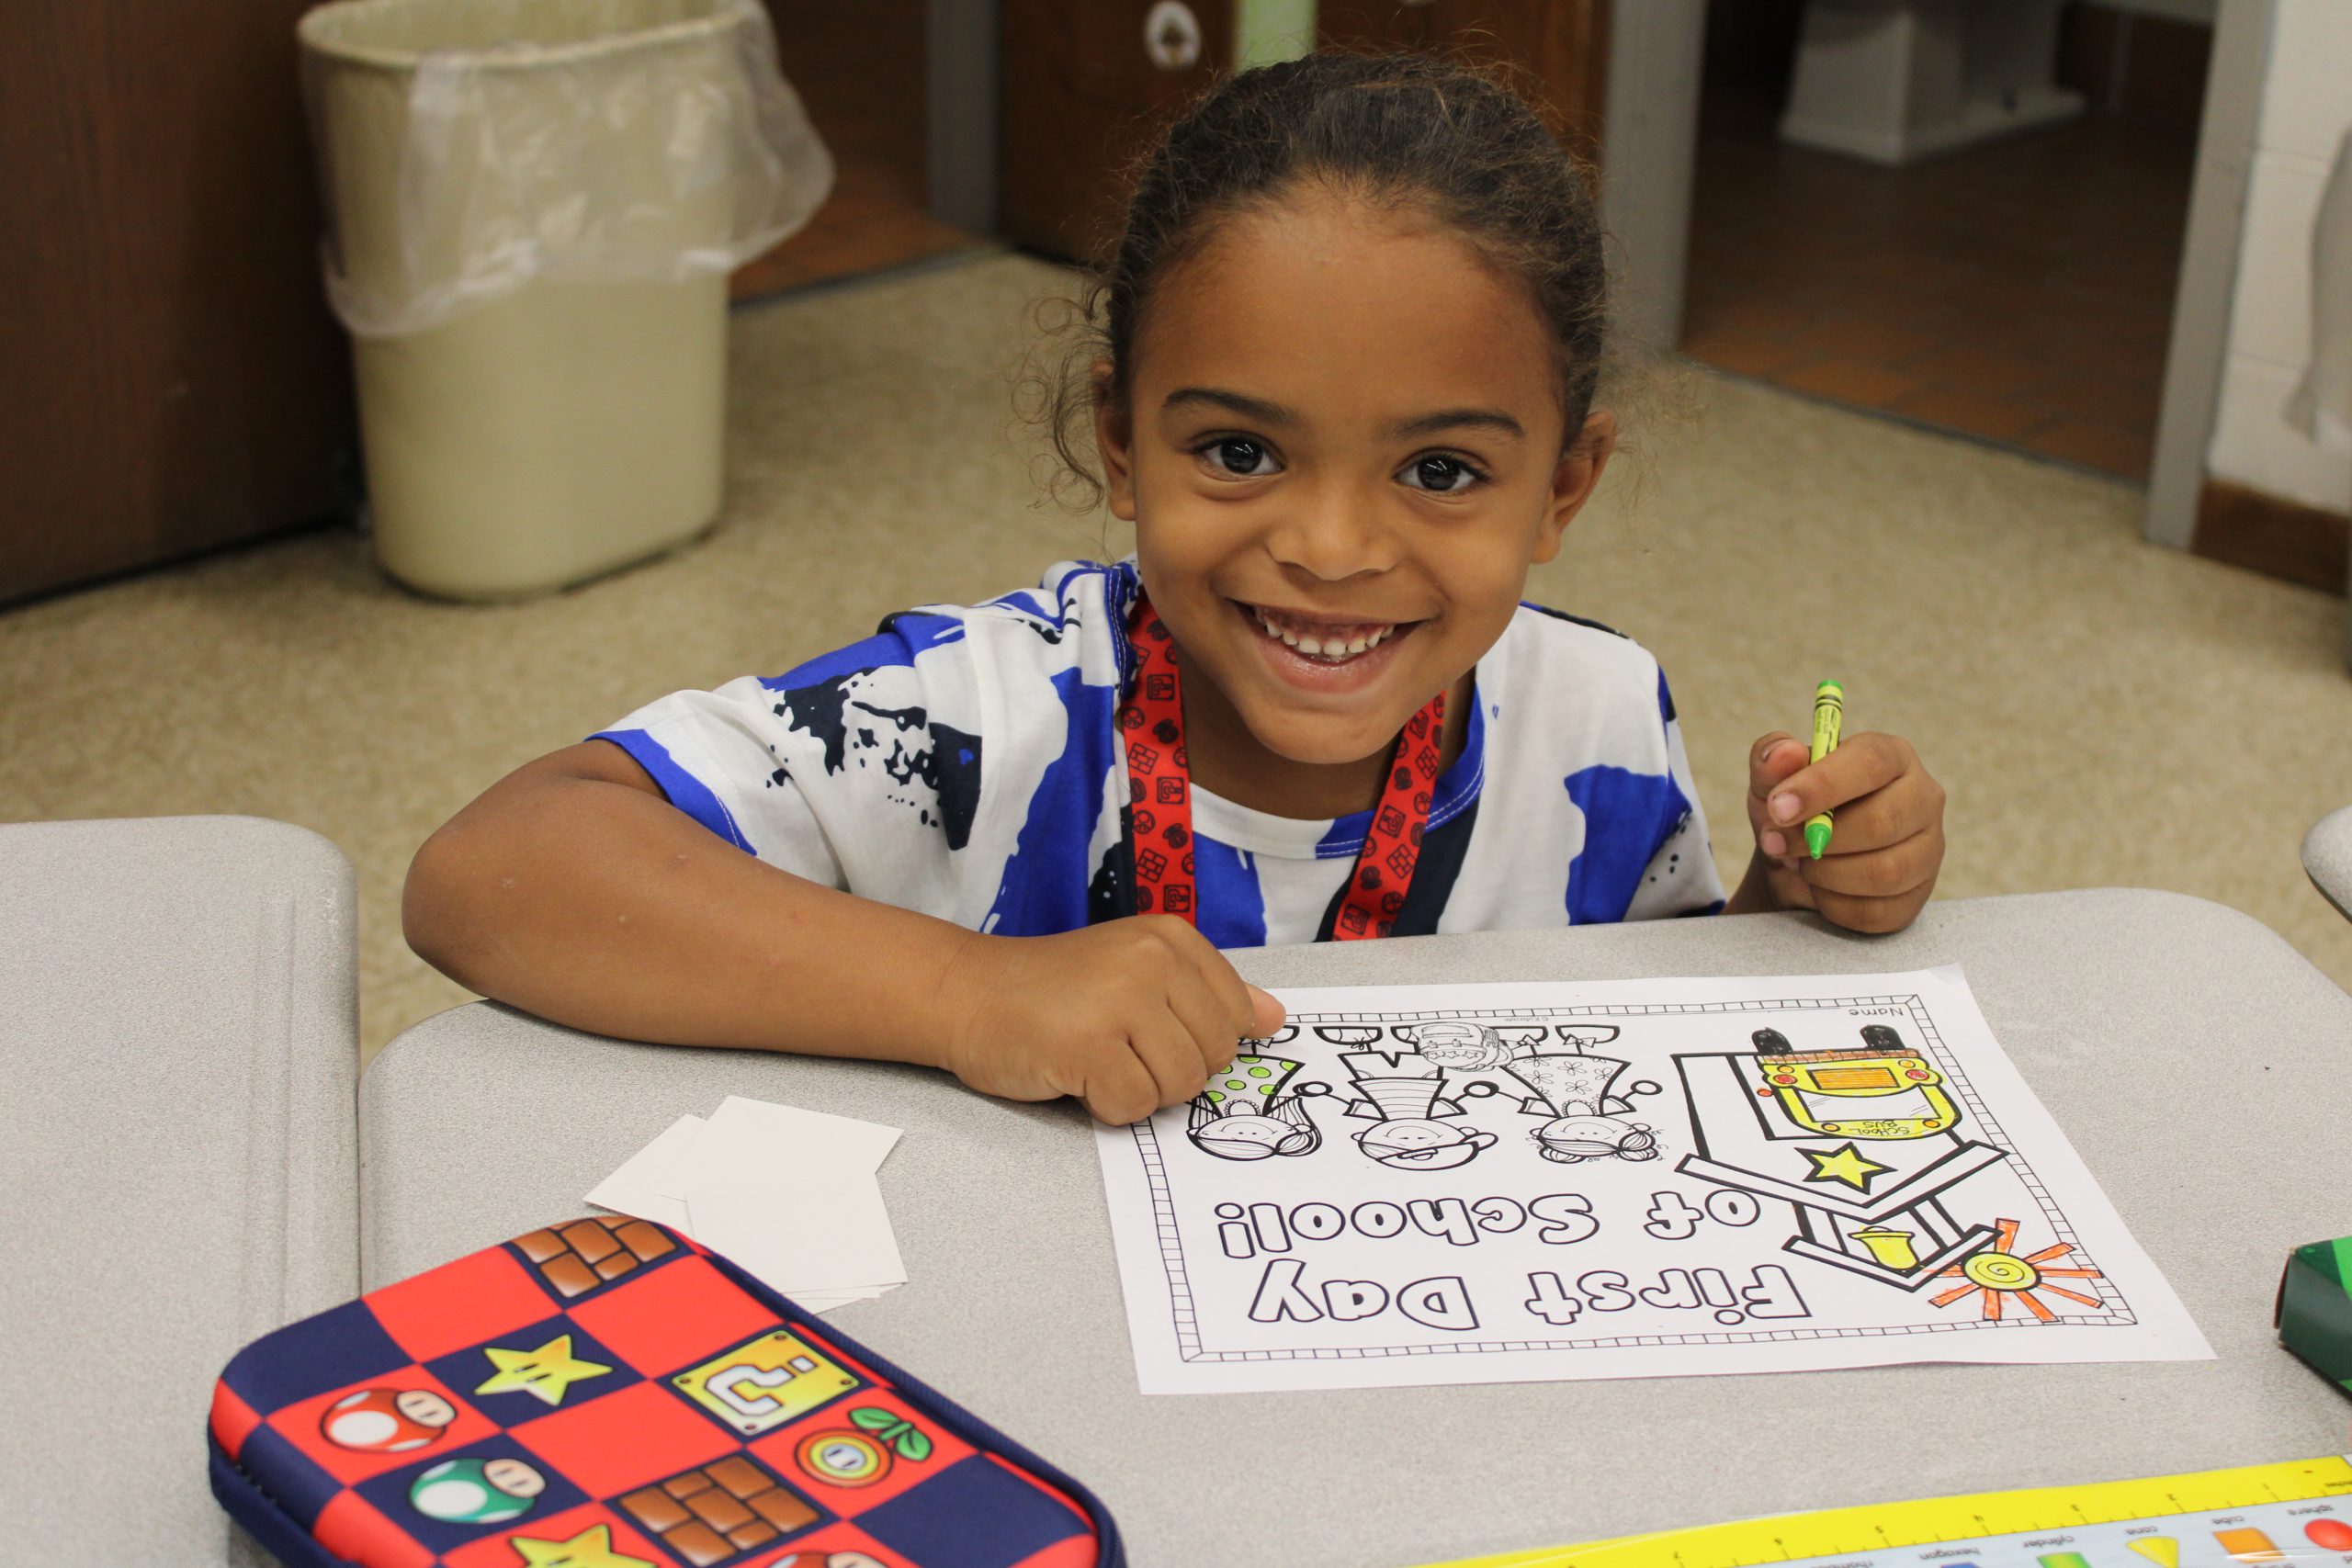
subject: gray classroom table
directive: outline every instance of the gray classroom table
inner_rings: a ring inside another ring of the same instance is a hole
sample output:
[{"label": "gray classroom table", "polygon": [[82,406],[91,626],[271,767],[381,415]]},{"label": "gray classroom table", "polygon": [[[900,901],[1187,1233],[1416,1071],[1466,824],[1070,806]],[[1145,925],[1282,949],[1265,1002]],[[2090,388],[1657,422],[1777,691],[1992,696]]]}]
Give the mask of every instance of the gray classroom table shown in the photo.
[{"label": "gray classroom table", "polygon": [[209,1495],[203,1436],[213,1381],[231,1356],[251,1338],[352,1296],[358,1261],[355,1104],[357,1054],[354,874],[335,847],[304,829],[248,818],[220,817],[0,825],[0,1077],[7,1122],[0,1153],[0,1560],[77,1568],[264,1562]]},{"label": "gray classroom table", "polygon": [[1936,903],[1903,935],[1860,939],[1792,914],[1272,950],[1235,955],[1246,976],[1272,986],[1882,971],[1961,962],[1993,1029],[2214,1345],[2212,1363],[1913,1368],[1747,1376],[1153,1398],[1137,1394],[1092,1138],[1077,1108],[993,1102],[922,1069],[611,1043],[480,1003],[431,1019],[395,1041],[362,1081],[363,1270],[371,1287],[580,1211],[580,1194],[673,1119],[733,1092],[888,1122],[907,1131],[881,1177],[912,1283],[828,1319],[1079,1476],[1117,1516],[1137,1568],[1379,1568],[1776,1511],[1993,1488],[2084,1482],[2343,1451],[2352,1404],[2275,1346],[2270,1312],[2282,1262],[2293,1245],[2350,1232],[2352,1001],[2266,927],[2216,904],[2155,891],[2108,890]]},{"label": "gray classroom table", "polygon": [[2336,810],[2317,823],[2307,835],[2301,847],[2302,862],[2312,883],[2347,919],[2352,919],[2352,805]]}]

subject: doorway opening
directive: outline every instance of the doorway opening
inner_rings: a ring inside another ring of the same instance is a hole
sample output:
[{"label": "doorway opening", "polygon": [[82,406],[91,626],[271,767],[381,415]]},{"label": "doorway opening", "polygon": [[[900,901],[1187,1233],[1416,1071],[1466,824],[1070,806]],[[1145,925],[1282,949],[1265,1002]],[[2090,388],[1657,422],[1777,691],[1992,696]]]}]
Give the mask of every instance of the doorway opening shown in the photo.
[{"label": "doorway opening", "polygon": [[[2041,123],[1951,151],[1898,150],[1899,164],[1825,148],[1819,127],[1791,112],[1805,51],[1824,49],[1824,22],[1873,28],[1898,13],[1934,11],[1944,0],[1810,1],[1755,0],[1709,0],[1681,351],[1694,359],[1778,385],[2143,483],[2153,452],[2213,29],[2197,0],[2067,0],[2043,36],[2034,100]],[[1804,95],[1816,103],[1823,87],[1818,57]]]}]

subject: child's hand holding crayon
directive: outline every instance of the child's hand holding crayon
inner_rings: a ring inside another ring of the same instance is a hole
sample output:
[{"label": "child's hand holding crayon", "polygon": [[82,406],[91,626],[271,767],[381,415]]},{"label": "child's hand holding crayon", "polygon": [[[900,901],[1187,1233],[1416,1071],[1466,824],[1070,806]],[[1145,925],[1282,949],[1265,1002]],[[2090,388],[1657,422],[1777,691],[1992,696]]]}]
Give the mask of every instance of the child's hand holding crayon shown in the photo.
[{"label": "child's hand holding crayon", "polygon": [[[1747,810],[1758,848],[1747,878],[1727,908],[1733,912],[1811,908],[1838,926],[1876,934],[1901,930],[1916,917],[1932,892],[1944,853],[1944,789],[1926,770],[1910,743],[1895,736],[1870,732],[1846,738],[1818,761],[1810,761],[1806,744],[1785,731],[1776,731],[1758,739],[1751,750]],[[1809,855],[1803,829],[1808,818],[1833,811],[1834,830],[1819,859]]]}]

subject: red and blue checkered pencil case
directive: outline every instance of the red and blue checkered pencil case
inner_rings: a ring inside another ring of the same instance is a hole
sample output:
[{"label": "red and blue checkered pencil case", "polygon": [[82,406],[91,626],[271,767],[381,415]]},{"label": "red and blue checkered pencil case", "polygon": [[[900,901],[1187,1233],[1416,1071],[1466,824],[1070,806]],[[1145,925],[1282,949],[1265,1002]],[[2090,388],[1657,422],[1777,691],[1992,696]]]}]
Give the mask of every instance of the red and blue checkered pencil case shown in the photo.
[{"label": "red and blue checkered pencil case", "polygon": [[468,1256],[264,1337],[233,1358],[216,1386],[209,1426],[212,1487],[224,1506],[285,1564],[402,1568],[1119,1568],[1122,1553],[1109,1514],[1077,1483],[716,1256],[650,1222],[601,1216],[568,1222]]}]

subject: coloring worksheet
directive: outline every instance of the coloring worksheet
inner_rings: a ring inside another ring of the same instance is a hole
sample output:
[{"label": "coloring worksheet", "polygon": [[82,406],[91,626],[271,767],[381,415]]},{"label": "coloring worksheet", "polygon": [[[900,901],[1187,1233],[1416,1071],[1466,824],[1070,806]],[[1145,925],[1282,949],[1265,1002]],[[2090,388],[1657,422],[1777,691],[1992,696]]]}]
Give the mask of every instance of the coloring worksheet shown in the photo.
[{"label": "coloring worksheet", "polygon": [[1958,968],[1876,976],[1303,989],[1280,992],[1290,1019],[1188,1104],[1097,1136],[1142,1391],[1174,1393],[1747,1372],[1929,1361],[2046,1362],[2210,1359],[2199,1332],[1991,1034]]}]

